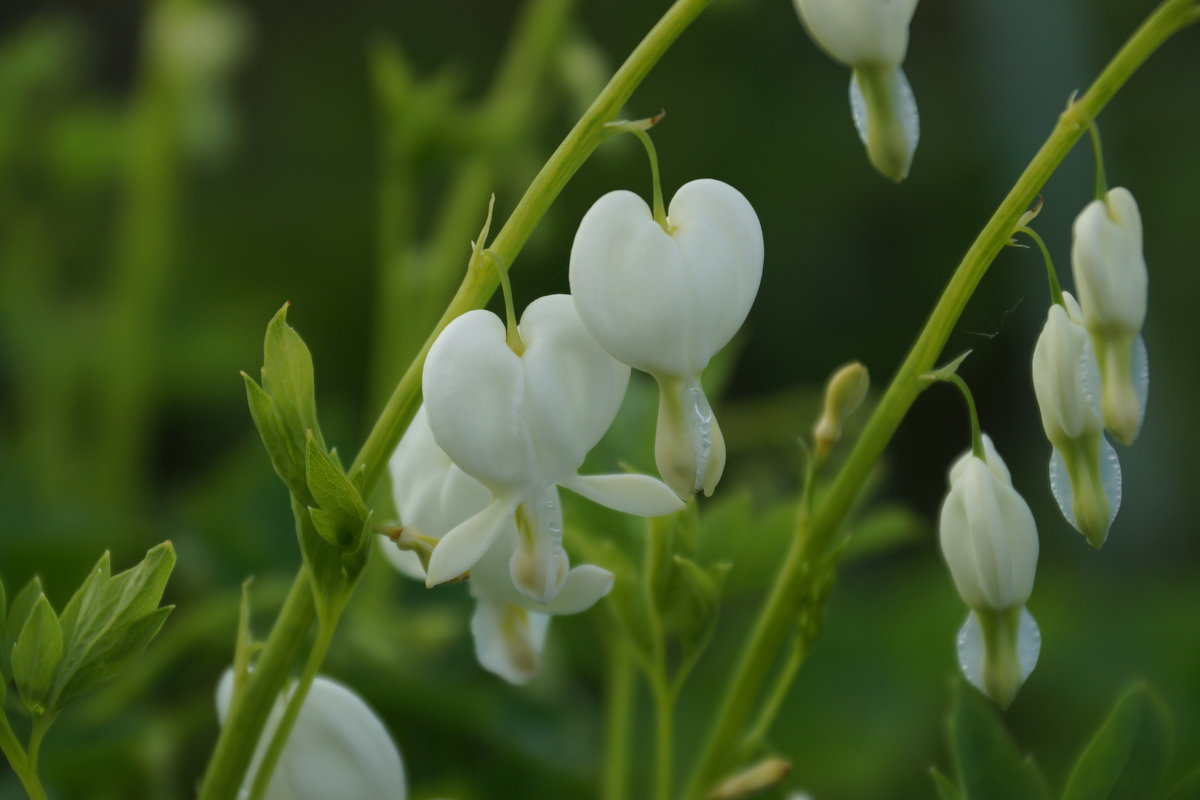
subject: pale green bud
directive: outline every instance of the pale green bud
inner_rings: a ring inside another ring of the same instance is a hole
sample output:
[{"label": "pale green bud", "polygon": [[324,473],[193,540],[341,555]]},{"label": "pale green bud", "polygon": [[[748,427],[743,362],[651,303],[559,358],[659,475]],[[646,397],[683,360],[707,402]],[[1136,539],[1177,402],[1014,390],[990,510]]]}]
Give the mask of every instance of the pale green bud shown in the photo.
[{"label": "pale green bud", "polygon": [[814,427],[814,438],[817,460],[823,460],[833,446],[842,436],[844,421],[859,408],[865,398],[870,385],[869,374],[865,366],[858,362],[851,362],[839,368],[830,378],[826,386],[823,413]]}]

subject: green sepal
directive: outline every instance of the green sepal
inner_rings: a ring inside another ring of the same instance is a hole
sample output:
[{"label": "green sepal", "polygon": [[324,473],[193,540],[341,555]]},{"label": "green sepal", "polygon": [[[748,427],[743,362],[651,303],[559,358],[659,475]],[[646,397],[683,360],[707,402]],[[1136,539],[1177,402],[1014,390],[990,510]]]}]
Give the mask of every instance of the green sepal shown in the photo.
[{"label": "green sepal", "polygon": [[65,608],[62,617],[64,655],[54,683],[53,703],[56,708],[117,674],[138,656],[161,627],[171,607],[160,608],[159,603],[176,561],[175,551],[169,541],[151,548],[136,566],[115,575],[110,575],[108,554],[103,555]]},{"label": "green sepal", "polygon": [[13,648],[11,659],[13,678],[23,705],[35,718],[46,712],[56,671],[63,657],[63,636],[57,615],[44,594],[39,594]]},{"label": "green sepal", "polygon": [[649,538],[647,544],[644,577],[658,614],[665,618],[670,615],[677,596],[678,569],[674,558],[679,555],[689,557],[693,554],[699,525],[695,502],[690,500],[685,508],[673,514],[648,519],[646,534]]},{"label": "green sepal", "polygon": [[336,455],[327,454],[314,438],[310,437],[307,444],[306,459],[306,471],[309,490],[318,507],[310,507],[309,511],[314,527],[318,534],[328,542],[343,551],[356,551],[362,543],[369,514],[357,490],[334,459]]},{"label": "green sepal", "polygon": [[730,562],[721,562],[704,569],[692,560],[676,554],[674,561],[677,568],[676,591],[669,618],[685,659],[697,656],[707,645],[715,628],[719,612],[722,588],[731,566]]},{"label": "green sepal", "polygon": [[964,800],[963,795],[948,777],[935,767],[930,767],[929,772],[939,800]]},{"label": "green sepal", "polygon": [[305,439],[293,436],[280,415],[272,398],[259,384],[243,372],[242,376],[246,387],[248,406],[253,420],[275,471],[292,493],[307,501],[311,500],[305,478],[304,452],[296,446]]},{"label": "green sepal", "polygon": [[966,689],[961,680],[955,680],[948,730],[959,784],[964,800],[1052,800],[1043,776],[1031,756],[1021,755],[992,704],[975,691]]},{"label": "green sepal", "polygon": [[316,411],[314,374],[311,353],[297,332],[287,322],[286,317],[289,304],[284,304],[268,323],[264,341],[263,387],[273,400],[283,423],[298,445],[302,445],[306,431],[312,431],[322,445]]},{"label": "green sepal", "polygon": [[13,648],[34,604],[43,592],[40,578],[35,575],[14,598],[9,608],[3,630],[3,637],[0,643],[0,665],[4,675],[12,679],[11,656]]},{"label": "green sepal", "polygon": [[1144,684],[1138,684],[1125,691],[1108,717],[1096,732],[1077,762],[1068,781],[1062,800],[1116,800],[1120,798],[1155,797],[1168,767],[1173,737],[1170,716],[1161,699]]}]

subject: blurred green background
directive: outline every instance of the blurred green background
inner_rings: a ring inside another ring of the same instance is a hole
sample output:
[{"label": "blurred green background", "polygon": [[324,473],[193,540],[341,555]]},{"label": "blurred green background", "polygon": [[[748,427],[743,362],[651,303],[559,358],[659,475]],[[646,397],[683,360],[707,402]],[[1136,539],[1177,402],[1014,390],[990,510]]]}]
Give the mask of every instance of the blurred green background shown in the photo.
[{"label": "blurred green background", "polygon": [[[535,0],[537,19],[523,27],[516,0],[417,2],[102,3],[9,1],[0,6],[0,573],[11,593],[38,572],[58,608],[106,547],[121,567],[168,537],[180,554],[166,600],[179,605],[160,638],[134,670],[63,716],[44,750],[44,776],[56,798],[189,798],[216,733],[212,689],[231,656],[239,582],[254,574],[255,632],[264,636],[298,559],[285,491],[271,471],[246,410],[240,371],[258,367],[264,324],[283,302],[314,353],[325,436],[351,454],[456,282],[492,191],[501,220],[579,112],[668,4],[662,0]],[[766,521],[721,530],[722,550],[739,558],[717,636],[680,706],[680,766],[686,764],[782,545],[784,509],[799,485],[798,436],[808,431],[824,376],[852,357],[865,362],[880,386],[900,360],[962,252],[1054,123],[1072,91],[1082,89],[1153,6],[1149,1],[924,0],[915,13],[906,70],[920,104],[922,135],[910,179],[896,187],[872,172],[850,123],[846,73],[809,43],[788,0],[716,0],[634,94],[627,116],[668,115],[654,133],[667,194],[692,177],[716,177],[739,187],[760,213],[767,247],[762,291],[733,353],[720,415],[732,455],[715,503],[744,503]],[[1181,34],[1143,68],[1101,117],[1110,182],[1132,189],[1143,213],[1152,296],[1145,335],[1153,368],[1147,423],[1135,447],[1121,449],[1125,499],[1105,550],[1096,554],[1063,521],[1048,491],[1047,455],[1028,372],[1048,301],[1037,251],[1009,248],[999,258],[961,320],[946,353],[975,349],[962,372],[975,390],[982,418],[1041,524],[1042,558],[1030,609],[1043,629],[1042,659],[1006,718],[1015,739],[1038,756],[1055,788],[1123,685],[1143,676],[1165,697],[1177,720],[1176,774],[1200,761],[1200,600],[1195,409],[1200,186],[1200,31]],[[926,767],[948,761],[943,732],[956,629],[966,615],[937,552],[932,528],[950,462],[968,443],[961,401],[947,388],[920,398],[882,464],[872,501],[896,510],[906,543],[852,562],[840,574],[821,639],[773,731],[772,748],[796,764],[788,784],[821,799],[932,797]],[[543,672],[529,687],[513,689],[474,664],[464,587],[425,591],[375,562],[341,629],[325,671],[352,684],[382,715],[403,751],[416,797],[593,797],[601,764],[604,609],[554,623]],[[576,221],[602,192],[621,187],[648,194],[649,172],[635,140],[606,143],[572,180],[513,268],[517,304],[566,288],[567,257]],[[1081,146],[1049,183],[1037,223],[1066,278],[1072,218],[1091,197],[1091,154]],[[643,781],[652,751],[649,717],[636,725],[635,768]],[[505,63],[505,46],[520,28],[533,56]],[[632,400],[614,440],[644,424],[645,408]],[[0,768],[0,798],[21,797],[17,783]]]}]

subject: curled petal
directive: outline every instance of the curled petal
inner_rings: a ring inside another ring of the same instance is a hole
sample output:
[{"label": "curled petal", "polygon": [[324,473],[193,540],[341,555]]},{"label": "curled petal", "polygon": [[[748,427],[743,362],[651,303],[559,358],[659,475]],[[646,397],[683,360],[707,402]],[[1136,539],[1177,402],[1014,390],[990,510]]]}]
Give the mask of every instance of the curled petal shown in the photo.
[{"label": "curled petal", "polygon": [[430,587],[458,577],[469,571],[480,559],[509,523],[517,507],[518,499],[508,495],[498,495],[481,511],[469,518],[449,532],[439,541],[430,558],[426,585]]},{"label": "curled petal", "polygon": [[860,137],[865,145],[872,165],[883,175],[899,183],[907,177],[919,139],[919,116],[914,94],[902,69],[898,67],[888,68],[863,68],[854,70],[850,86],[850,101],[853,121]]},{"label": "curled petal", "polygon": [[655,445],[656,462],[663,479],[681,498],[701,491],[710,496],[723,473],[726,453],[723,436],[702,387],[696,378],[680,380],[659,377],[660,398]]},{"label": "curled petal", "polygon": [[540,669],[542,652],[550,620],[549,616],[485,596],[477,596],[476,606],[470,625],[474,640],[477,659],[484,668],[511,683],[520,685],[528,682]]},{"label": "curled petal", "polygon": [[536,602],[548,603],[558,594],[567,576],[569,565],[567,556],[562,546],[563,528],[561,502],[555,485],[551,484],[535,489],[526,496],[517,509],[517,546],[510,559],[510,573],[513,582],[518,589]]},{"label": "curled petal", "polygon": [[987,636],[978,613],[972,610],[957,635],[957,655],[960,668],[969,682],[1003,708],[1007,708],[1036,665],[1041,648],[1041,634],[1036,622],[1026,608],[1021,607],[1016,615],[1017,609],[989,618]]},{"label": "curled petal", "polygon": [[625,513],[650,517],[661,516],[684,509],[684,504],[670,487],[661,481],[646,475],[621,473],[617,474],[583,476],[575,475],[563,481],[561,485],[596,503]]},{"label": "curled petal", "polygon": [[1049,469],[1051,490],[1066,520],[1087,539],[1092,546],[1098,549],[1103,545],[1120,507],[1122,496],[1122,474],[1117,453],[1102,435],[1098,433],[1086,439],[1072,442],[1062,448],[1053,448]]}]

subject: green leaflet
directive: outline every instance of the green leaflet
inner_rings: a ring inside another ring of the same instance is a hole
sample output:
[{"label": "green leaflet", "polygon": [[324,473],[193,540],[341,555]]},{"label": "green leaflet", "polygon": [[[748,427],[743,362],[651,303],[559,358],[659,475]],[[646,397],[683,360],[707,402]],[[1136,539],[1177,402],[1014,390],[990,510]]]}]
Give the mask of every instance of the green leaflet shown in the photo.
[{"label": "green leaflet", "polygon": [[960,681],[956,680],[948,729],[959,785],[964,800],[1050,800],[1051,795],[1037,766],[1031,757],[1021,755],[991,703]]},{"label": "green leaflet", "polygon": [[32,715],[39,716],[46,712],[56,670],[63,656],[63,636],[58,618],[45,595],[39,594],[19,635],[12,652],[11,661],[14,681],[23,704]]},{"label": "green leaflet", "polygon": [[1173,737],[1169,715],[1162,701],[1145,684],[1136,684],[1123,694],[1108,717],[1097,731],[1075,765],[1062,800],[1117,800],[1125,798],[1155,797],[1168,767]]},{"label": "green leaflet", "polygon": [[42,593],[40,578],[34,576],[14,598],[8,612],[3,629],[2,641],[0,641],[0,668],[6,677],[12,678],[11,656],[18,637],[37,599]]}]

